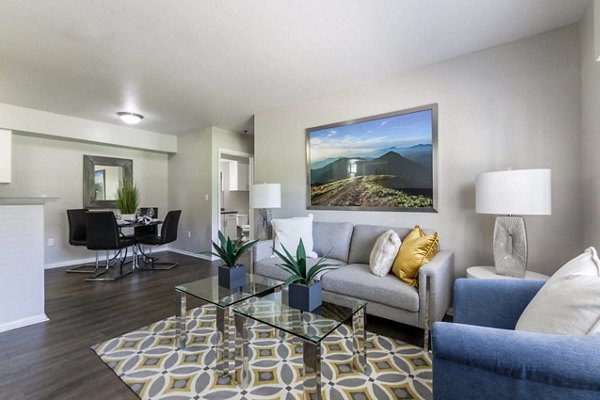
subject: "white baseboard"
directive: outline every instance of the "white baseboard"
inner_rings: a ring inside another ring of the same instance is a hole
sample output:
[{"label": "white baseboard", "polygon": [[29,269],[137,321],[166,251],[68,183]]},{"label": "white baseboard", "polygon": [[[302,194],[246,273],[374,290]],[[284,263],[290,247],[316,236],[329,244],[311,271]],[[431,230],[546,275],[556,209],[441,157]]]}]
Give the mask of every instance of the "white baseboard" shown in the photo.
[{"label": "white baseboard", "polygon": [[177,253],[185,255],[210,261],[214,261],[219,260],[219,258],[215,256],[191,252],[189,251],[169,247],[169,249],[167,250]]},{"label": "white baseboard", "polygon": [[48,317],[44,314],[40,314],[35,316],[14,321],[8,322],[9,323],[0,324],[0,332],[3,332],[23,327],[43,322],[48,321]]},{"label": "white baseboard", "polygon": [[[45,264],[44,269],[60,268],[61,267],[73,266],[82,264],[95,263],[95,257],[91,257],[89,258],[79,259],[62,261],[60,262]],[[167,246],[159,246],[152,249],[152,253],[158,253],[170,250]],[[104,253],[101,251],[101,257],[104,257]]]}]

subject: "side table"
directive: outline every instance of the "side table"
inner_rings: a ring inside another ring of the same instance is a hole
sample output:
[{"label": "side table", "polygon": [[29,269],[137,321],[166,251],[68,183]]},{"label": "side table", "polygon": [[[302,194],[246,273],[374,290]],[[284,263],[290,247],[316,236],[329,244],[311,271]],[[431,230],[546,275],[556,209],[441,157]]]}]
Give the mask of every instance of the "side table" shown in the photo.
[{"label": "side table", "polygon": [[[496,272],[495,267],[491,266],[474,266],[467,268],[467,278],[474,279],[521,279],[502,275],[498,275]],[[545,275],[531,271],[526,271],[525,277],[522,279],[536,280],[547,280],[550,278]]]}]

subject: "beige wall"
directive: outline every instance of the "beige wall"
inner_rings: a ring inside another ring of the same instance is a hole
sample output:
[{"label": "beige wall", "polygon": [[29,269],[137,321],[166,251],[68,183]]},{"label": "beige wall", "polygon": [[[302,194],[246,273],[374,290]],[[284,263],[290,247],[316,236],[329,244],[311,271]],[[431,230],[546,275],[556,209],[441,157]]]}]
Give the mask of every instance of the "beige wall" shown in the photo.
[{"label": "beige wall", "polygon": [[141,206],[157,206],[162,214],[167,210],[167,155],[160,153],[50,138],[34,136],[13,131],[13,179],[11,184],[0,184],[0,196],[35,196],[46,195],[50,197],[59,197],[59,201],[47,203],[45,213],[45,246],[50,238],[55,239],[55,247],[45,247],[45,265],[50,266],[59,265],[74,260],[94,257],[92,253],[83,248],[74,248],[68,244],[68,230],[66,210],[73,208],[82,208],[83,174],[83,154],[133,159],[133,178],[140,191]]},{"label": "beige wall", "polygon": [[600,144],[600,62],[595,61],[596,54],[593,48],[600,46],[600,35],[594,39],[594,25],[598,30],[599,20],[594,21],[594,7],[600,7],[600,2],[596,1],[590,4],[581,23],[581,73],[582,95],[582,153],[583,175],[583,213],[585,217],[583,221],[584,243],[600,248],[600,159],[598,155]]},{"label": "beige wall", "polygon": [[257,113],[255,117],[255,180],[282,183],[282,209],[274,210],[275,218],[306,214],[305,129],[311,127],[404,109],[431,103],[439,103],[438,192],[438,214],[388,212],[355,212],[313,211],[317,220],[404,226],[418,224],[440,230],[442,247],[456,253],[456,275],[463,275],[466,268],[472,265],[492,265],[492,236],[494,216],[474,214],[474,181],[477,173],[508,168],[551,168],[553,184],[553,216],[526,217],[529,238],[530,270],[550,274],[563,263],[583,250],[581,227],[581,134],[580,113],[581,105],[579,28],[575,25],[516,42],[481,51],[430,66],[377,83],[314,99],[294,105]]}]

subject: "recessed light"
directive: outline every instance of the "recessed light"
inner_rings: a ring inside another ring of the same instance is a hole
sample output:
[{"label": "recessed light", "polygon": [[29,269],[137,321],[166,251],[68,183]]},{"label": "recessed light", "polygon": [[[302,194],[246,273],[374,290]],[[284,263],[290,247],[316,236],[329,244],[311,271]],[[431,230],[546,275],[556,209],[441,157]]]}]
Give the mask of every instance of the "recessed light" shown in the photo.
[{"label": "recessed light", "polygon": [[128,124],[136,124],[140,122],[144,117],[141,115],[136,113],[126,112],[117,112],[117,114],[122,121]]}]

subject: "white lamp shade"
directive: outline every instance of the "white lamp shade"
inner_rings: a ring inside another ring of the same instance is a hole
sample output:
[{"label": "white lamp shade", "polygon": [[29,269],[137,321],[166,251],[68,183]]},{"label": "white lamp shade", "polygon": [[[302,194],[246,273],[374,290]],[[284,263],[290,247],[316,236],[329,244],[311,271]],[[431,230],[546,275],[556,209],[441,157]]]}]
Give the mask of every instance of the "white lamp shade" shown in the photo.
[{"label": "white lamp shade", "polygon": [[281,185],[274,183],[264,183],[262,184],[253,184],[251,193],[250,204],[251,208],[281,208]]},{"label": "white lamp shade", "polygon": [[528,215],[551,215],[551,169],[526,169],[524,170],[511,170],[481,173],[476,177],[476,212],[483,214]]}]

